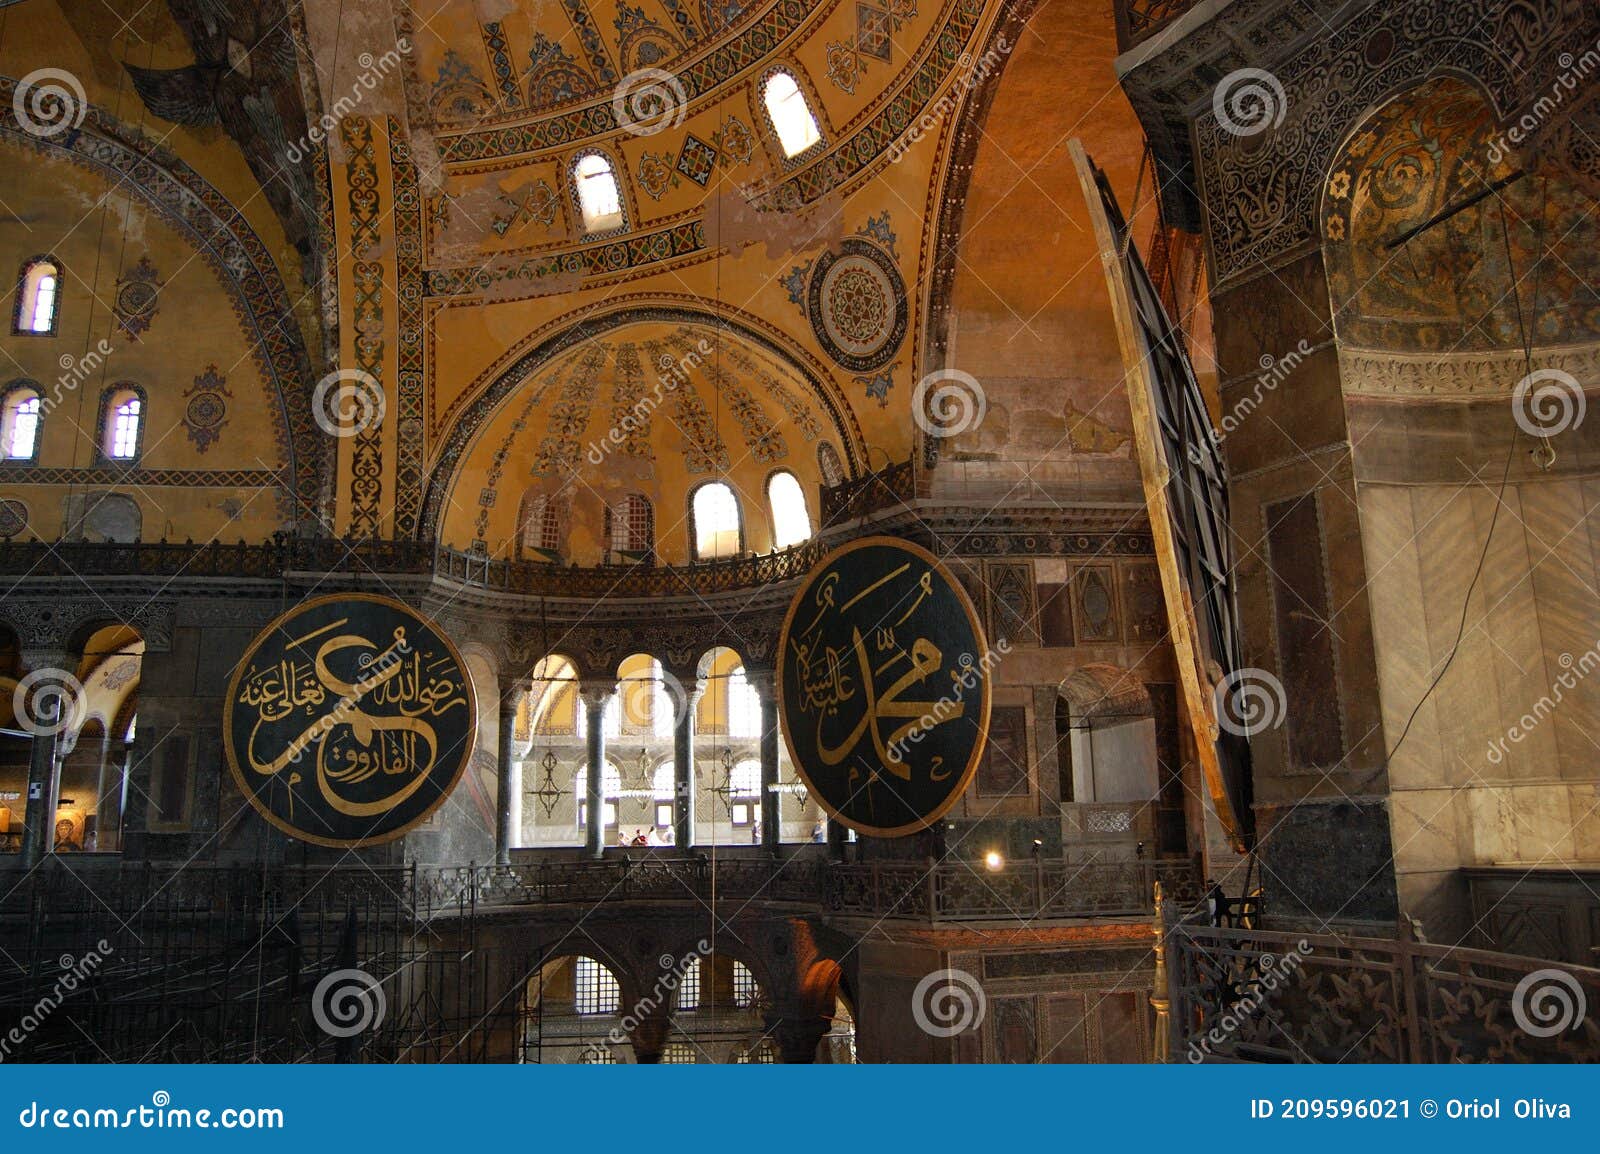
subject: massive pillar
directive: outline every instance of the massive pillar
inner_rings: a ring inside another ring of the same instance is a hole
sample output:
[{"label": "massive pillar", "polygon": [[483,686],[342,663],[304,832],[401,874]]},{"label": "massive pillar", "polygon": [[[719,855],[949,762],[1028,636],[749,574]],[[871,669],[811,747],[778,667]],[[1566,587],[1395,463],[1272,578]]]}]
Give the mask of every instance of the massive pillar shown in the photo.
[{"label": "massive pillar", "polygon": [[585,828],[585,855],[595,858],[603,857],[605,828],[604,799],[605,737],[604,726],[606,708],[615,691],[614,681],[599,682],[583,681],[580,685],[580,693],[586,708],[587,746],[587,767],[586,786],[587,820]]},{"label": "massive pillar", "polygon": [[697,680],[690,680],[693,688],[687,689],[675,705],[679,709],[674,728],[674,843],[680,849],[687,850],[694,845],[694,815],[696,799],[694,753],[695,719],[703,688]]},{"label": "massive pillar", "polygon": [[522,779],[521,761],[515,740],[515,724],[521,690],[520,684],[514,683],[514,687],[503,693],[499,701],[498,730],[498,787],[496,841],[496,863],[502,865],[510,864],[510,851],[520,836]]},{"label": "massive pillar", "polygon": [[777,790],[779,775],[779,714],[774,672],[765,670],[753,670],[746,666],[746,676],[760,699],[760,772],[761,790],[760,803],[762,846],[775,851],[781,840],[781,796]]}]

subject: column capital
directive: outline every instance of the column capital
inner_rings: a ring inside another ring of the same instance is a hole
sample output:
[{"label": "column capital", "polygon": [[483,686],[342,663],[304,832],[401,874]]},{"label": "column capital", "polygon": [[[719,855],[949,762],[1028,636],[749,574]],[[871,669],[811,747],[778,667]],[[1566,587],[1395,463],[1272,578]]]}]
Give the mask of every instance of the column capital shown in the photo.
[{"label": "column capital", "polygon": [[578,681],[578,692],[586,707],[590,708],[603,707],[616,692],[618,682],[613,678],[604,680],[584,678]]},{"label": "column capital", "polygon": [[745,665],[745,678],[747,683],[761,696],[764,701],[774,699],[776,694],[776,670],[772,668],[754,667]]}]

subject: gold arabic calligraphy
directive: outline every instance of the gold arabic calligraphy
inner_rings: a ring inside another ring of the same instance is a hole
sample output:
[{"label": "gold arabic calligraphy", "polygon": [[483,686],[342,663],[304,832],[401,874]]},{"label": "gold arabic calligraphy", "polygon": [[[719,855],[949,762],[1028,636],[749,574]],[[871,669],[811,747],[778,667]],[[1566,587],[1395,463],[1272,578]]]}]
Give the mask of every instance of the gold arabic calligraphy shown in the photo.
[{"label": "gold arabic calligraphy", "polygon": [[[248,766],[257,774],[270,778],[297,764],[306,750],[315,744],[317,784],[324,800],[339,813],[358,818],[384,814],[404,802],[427,781],[440,756],[440,736],[431,721],[456,708],[469,709],[462,683],[450,673],[454,663],[447,655],[425,654],[408,642],[404,626],[394,628],[392,642],[384,647],[359,633],[339,632],[321,642],[309,663],[286,655],[316,638],[348,625],[345,617],[284,646],[285,656],[264,667],[251,666],[241,685],[236,703],[256,711],[246,751]],[[354,800],[346,792],[379,776],[401,779],[392,790],[370,800]],[[261,753],[257,739],[272,747],[281,736],[280,723],[300,714],[305,726],[275,753]],[[354,649],[357,671],[352,682],[334,671],[330,660],[341,654],[340,666],[348,666]],[[299,774],[289,771],[290,803]]]},{"label": "gold arabic calligraphy", "polygon": [[[932,592],[932,572],[926,569],[913,577],[909,562],[860,591],[835,609],[842,575],[836,568],[821,579],[812,598],[818,612],[807,627],[789,638],[797,666],[804,712],[816,712],[816,748],[819,759],[828,767],[840,765],[855,752],[863,738],[869,738],[879,766],[903,780],[912,780],[912,768],[900,750],[908,736],[965,715],[965,703],[960,700],[909,699],[903,696],[932,679],[945,665],[941,649],[925,636],[914,636],[907,649],[895,635]],[[848,646],[826,645],[818,635],[819,627],[836,612],[842,615],[867,595],[904,580],[910,580],[909,606],[895,621],[873,627],[871,645],[858,626],[851,624]],[[829,744],[823,730],[846,709],[856,711],[854,722],[837,743]],[[940,759],[934,757],[931,780],[944,780],[949,770],[940,771]],[[885,733],[885,722],[898,724]],[[902,661],[908,668],[896,673]]]}]

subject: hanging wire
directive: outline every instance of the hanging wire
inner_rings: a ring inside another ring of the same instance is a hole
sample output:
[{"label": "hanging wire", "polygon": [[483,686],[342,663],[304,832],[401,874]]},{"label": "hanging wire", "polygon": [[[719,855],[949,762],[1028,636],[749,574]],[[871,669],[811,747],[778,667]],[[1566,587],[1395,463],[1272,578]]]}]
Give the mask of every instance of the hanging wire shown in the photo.
[{"label": "hanging wire", "polygon": [[[1495,499],[1495,505],[1484,543],[1466,591],[1457,632],[1445,661],[1411,712],[1399,737],[1386,756],[1384,770],[1393,761],[1409,733],[1423,705],[1430,699],[1457,656],[1464,639],[1473,596],[1484,569],[1503,504],[1511,466],[1517,447],[1517,436],[1512,432]],[[1502,236],[1522,349],[1525,374],[1532,374],[1532,339],[1524,318],[1514,257],[1509,234],[1509,210],[1503,198],[1500,203]],[[1541,186],[1541,199],[1534,254],[1533,310],[1538,310],[1543,265],[1548,196],[1548,178],[1543,178]],[[1548,437],[1541,435],[1542,444],[1548,450]]]}]

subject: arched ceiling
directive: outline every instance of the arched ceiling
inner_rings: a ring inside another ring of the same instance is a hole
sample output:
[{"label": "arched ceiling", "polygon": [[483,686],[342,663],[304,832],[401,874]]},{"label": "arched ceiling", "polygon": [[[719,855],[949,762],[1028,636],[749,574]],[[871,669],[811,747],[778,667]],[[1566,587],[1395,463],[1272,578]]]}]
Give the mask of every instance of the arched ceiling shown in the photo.
[{"label": "arched ceiling", "polygon": [[[119,107],[165,138],[254,222],[273,214],[242,174],[262,172],[263,149],[299,167],[293,207],[312,223],[317,258],[299,269],[294,228],[265,230],[303,317],[321,306],[328,339],[307,386],[333,370],[370,376],[385,399],[380,422],[329,441],[322,514],[337,533],[433,537],[461,547],[510,540],[521,490],[537,482],[544,442],[564,443],[548,399],[572,388],[590,399],[562,409],[570,428],[594,437],[647,345],[700,326],[734,334],[728,347],[759,367],[729,369],[737,390],[702,376],[688,393],[708,410],[738,486],[758,488],[779,442],[814,495],[816,441],[832,440],[848,473],[909,459],[920,442],[911,400],[928,372],[952,366],[974,375],[989,395],[990,424],[942,448],[957,481],[996,461],[1062,495],[1122,498],[1136,491],[1110,310],[1065,142],[1080,135],[1130,204],[1143,138],[1115,79],[1112,11],[1100,0],[1019,5],[993,0],[340,0],[284,0],[306,133],[295,143],[287,98],[249,104],[273,122],[257,131],[185,111],[176,74],[216,64],[289,83],[282,51],[253,63],[244,0],[168,0],[148,46],[136,35],[89,47],[90,18],[43,0],[32,8],[29,43],[57,43],[61,66],[82,74],[92,103]],[[613,453],[582,482],[598,493],[607,470],[675,511],[707,458],[703,445],[659,417],[648,441],[651,476],[637,476],[641,455]],[[822,143],[793,160],[783,156],[760,101],[760,84],[775,66],[792,72],[819,122]],[[578,219],[571,165],[590,148],[612,158],[626,220],[614,233],[586,236]],[[501,426],[539,396],[510,442]],[[584,358],[602,345],[604,362],[587,378]],[[133,13],[136,0],[105,0],[108,11]],[[769,379],[804,403],[781,401]]]},{"label": "arched ceiling", "polygon": [[827,442],[837,454],[847,437],[804,376],[764,349],[710,325],[656,321],[626,325],[550,357],[516,387],[480,426],[455,470],[440,519],[441,542],[498,556],[514,555],[520,510],[529,493],[556,496],[572,503],[567,559],[590,564],[603,559],[603,508],[634,492],[648,497],[654,509],[658,550],[664,560],[681,563],[689,558],[687,511],[691,489],[707,480],[726,480],[741,498],[748,546],[760,552],[772,547],[765,498],[765,481],[775,469],[788,469],[802,481],[815,518],[819,481],[818,446]]}]

